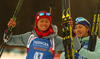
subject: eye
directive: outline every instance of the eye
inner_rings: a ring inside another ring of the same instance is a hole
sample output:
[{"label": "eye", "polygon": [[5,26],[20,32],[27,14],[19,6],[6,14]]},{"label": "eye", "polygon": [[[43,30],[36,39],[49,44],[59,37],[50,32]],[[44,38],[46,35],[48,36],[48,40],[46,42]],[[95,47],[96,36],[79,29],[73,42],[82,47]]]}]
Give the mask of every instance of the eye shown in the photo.
[{"label": "eye", "polygon": [[49,23],[49,21],[46,21],[46,23]]},{"label": "eye", "polygon": [[78,27],[75,27],[75,31],[77,28]]},{"label": "eye", "polygon": [[41,22],[43,22],[43,19],[38,20]]},{"label": "eye", "polygon": [[79,28],[82,28],[80,25]]},{"label": "eye", "polygon": [[44,22],[49,23],[50,21],[48,19]]},{"label": "eye", "polygon": [[43,20],[39,21],[42,22],[43,22]]}]

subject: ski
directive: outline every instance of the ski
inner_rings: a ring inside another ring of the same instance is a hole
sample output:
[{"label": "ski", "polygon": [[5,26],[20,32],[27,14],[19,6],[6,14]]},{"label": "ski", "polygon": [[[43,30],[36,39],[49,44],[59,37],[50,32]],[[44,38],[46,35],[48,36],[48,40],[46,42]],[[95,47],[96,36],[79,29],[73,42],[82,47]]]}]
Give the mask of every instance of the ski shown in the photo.
[{"label": "ski", "polygon": [[[6,44],[9,39],[10,35],[13,30],[13,26],[9,26],[11,27],[8,27],[7,32],[4,39],[5,40],[2,44],[0,48],[0,59],[1,57]],[[23,1],[24,0],[19,0],[19,1],[15,10],[12,18],[14,22],[16,21],[16,17],[22,5]]]},{"label": "ski", "polygon": [[[98,32],[98,36],[100,39],[100,18],[99,20],[99,25]],[[99,13],[100,11],[100,4],[99,6]]]},{"label": "ski", "polygon": [[98,34],[99,25],[100,17],[100,12],[99,8],[100,8],[98,4],[95,12],[94,15],[94,17],[92,23],[91,32],[89,40],[88,49],[88,50],[93,51],[95,50],[96,41]]},{"label": "ski", "polygon": [[74,55],[73,42],[72,33],[72,29],[70,25],[68,24],[71,19],[70,5],[70,0],[62,0],[62,17],[63,29],[62,27],[63,35],[63,43],[65,51],[65,59],[75,59]]}]

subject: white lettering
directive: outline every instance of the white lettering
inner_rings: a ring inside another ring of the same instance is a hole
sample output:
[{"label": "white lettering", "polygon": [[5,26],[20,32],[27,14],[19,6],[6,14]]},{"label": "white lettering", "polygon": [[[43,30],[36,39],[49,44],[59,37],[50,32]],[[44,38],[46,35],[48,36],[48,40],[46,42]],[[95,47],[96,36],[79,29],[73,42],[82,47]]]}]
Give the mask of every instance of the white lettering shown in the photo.
[{"label": "white lettering", "polygon": [[42,45],[49,46],[48,43],[39,41],[33,41],[33,44],[38,44]]}]

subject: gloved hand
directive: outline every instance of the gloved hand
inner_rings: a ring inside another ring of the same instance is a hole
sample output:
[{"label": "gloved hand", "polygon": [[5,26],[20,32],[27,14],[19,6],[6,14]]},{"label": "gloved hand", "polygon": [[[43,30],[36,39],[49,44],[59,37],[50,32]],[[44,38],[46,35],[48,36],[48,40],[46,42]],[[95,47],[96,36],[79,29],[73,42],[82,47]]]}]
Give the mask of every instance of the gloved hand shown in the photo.
[{"label": "gloved hand", "polygon": [[3,39],[5,43],[6,41],[6,44],[9,38],[12,34],[13,32],[10,33],[8,38],[7,36],[6,38],[7,31],[7,29],[4,33]]}]

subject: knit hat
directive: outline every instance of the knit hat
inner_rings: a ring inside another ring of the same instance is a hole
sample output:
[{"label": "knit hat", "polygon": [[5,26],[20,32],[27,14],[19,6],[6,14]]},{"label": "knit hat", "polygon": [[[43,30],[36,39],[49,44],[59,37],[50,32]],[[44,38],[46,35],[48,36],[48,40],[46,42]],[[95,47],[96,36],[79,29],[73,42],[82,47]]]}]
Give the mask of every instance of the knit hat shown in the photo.
[{"label": "knit hat", "polygon": [[82,17],[80,17],[76,18],[75,22],[76,20],[75,25],[76,25],[80,24],[85,26],[86,28],[90,28],[91,26],[88,20]]},{"label": "knit hat", "polygon": [[51,21],[51,17],[50,13],[49,13],[45,11],[41,11],[37,13],[35,17],[35,25],[37,25],[37,21],[38,23],[39,19],[44,18],[48,18],[50,21],[50,25],[51,23],[52,19]]}]

